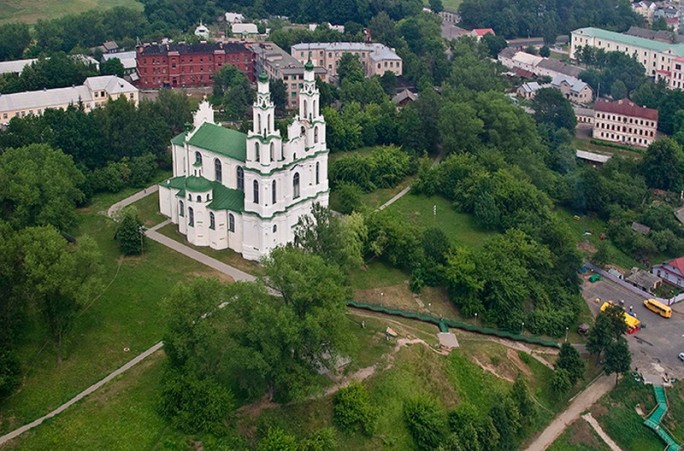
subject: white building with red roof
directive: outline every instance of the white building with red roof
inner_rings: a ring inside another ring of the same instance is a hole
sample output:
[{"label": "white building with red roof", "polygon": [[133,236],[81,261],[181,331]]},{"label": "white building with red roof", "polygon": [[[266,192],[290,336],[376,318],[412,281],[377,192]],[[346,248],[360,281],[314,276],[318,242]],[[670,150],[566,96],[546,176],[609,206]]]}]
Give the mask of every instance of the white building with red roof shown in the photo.
[{"label": "white building with red roof", "polygon": [[658,110],[639,106],[628,100],[624,99],[612,102],[598,99],[594,107],[595,113],[593,133],[593,138],[632,146],[647,147],[656,139],[656,131],[658,123]]},{"label": "white building with red roof", "polygon": [[490,34],[497,36],[492,28],[477,28],[470,31],[470,36],[475,37],[479,42],[485,35]]},{"label": "white building with red roof", "polygon": [[665,282],[680,288],[684,288],[684,257],[679,257],[679,258],[666,262],[662,264],[653,266],[651,272],[655,275],[661,278]]}]

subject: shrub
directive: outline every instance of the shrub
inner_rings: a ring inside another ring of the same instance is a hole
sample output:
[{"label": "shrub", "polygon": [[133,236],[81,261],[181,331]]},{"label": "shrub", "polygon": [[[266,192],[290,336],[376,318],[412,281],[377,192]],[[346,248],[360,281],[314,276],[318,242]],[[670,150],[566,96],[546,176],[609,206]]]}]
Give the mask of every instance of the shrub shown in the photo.
[{"label": "shrub", "polygon": [[410,433],[418,450],[433,450],[439,447],[446,437],[446,422],[443,414],[434,401],[423,399],[408,400],[404,404],[404,417]]},{"label": "shrub", "polygon": [[342,389],[335,395],[333,407],[333,415],[335,423],[342,429],[349,432],[355,432],[360,431],[371,437],[377,422],[378,412],[372,404],[366,388],[358,382],[354,382],[348,386]]},{"label": "shrub", "polygon": [[359,210],[362,206],[362,201],[361,197],[363,192],[358,185],[345,182],[338,185],[337,190],[339,201],[339,209],[342,214],[350,214]]}]

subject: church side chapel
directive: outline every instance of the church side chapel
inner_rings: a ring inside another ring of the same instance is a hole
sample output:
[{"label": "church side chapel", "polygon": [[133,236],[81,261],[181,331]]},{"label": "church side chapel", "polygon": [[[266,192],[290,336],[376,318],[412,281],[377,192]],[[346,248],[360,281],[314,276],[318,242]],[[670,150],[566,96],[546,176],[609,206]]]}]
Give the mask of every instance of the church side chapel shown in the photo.
[{"label": "church side chapel", "polygon": [[162,214],[169,217],[191,244],[219,249],[232,249],[248,260],[257,260],[268,255],[275,247],[292,242],[294,238],[294,227],[301,216],[309,214],[314,203],[328,206],[328,151],[326,145],[326,124],[319,110],[319,94],[315,85],[313,65],[307,62],[299,103],[299,112],[287,129],[287,137],[283,138],[275,126],[275,107],[270,98],[268,78],[263,72],[257,79],[257,96],[253,109],[253,129],[247,134],[215,124],[212,106],[206,100],[200,104],[191,128],[172,139],[173,177],[159,185],[159,207]]}]

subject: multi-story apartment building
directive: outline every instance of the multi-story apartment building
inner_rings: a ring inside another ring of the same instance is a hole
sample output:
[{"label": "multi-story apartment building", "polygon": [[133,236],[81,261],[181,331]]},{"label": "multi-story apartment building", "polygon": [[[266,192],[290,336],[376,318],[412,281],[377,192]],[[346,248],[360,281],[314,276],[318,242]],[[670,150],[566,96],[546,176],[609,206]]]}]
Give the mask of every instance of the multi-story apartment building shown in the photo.
[{"label": "multi-story apartment building", "polygon": [[178,44],[149,44],[138,46],[136,58],[138,71],[140,77],[139,86],[143,88],[207,86],[213,85],[213,74],[218,71],[225,65],[232,65],[244,73],[251,81],[255,81],[254,72],[254,54],[242,44],[236,43],[208,43],[192,44],[180,43]]},{"label": "multi-story apartment building", "polygon": [[635,146],[648,147],[656,138],[656,131],[658,123],[658,110],[638,106],[627,100],[621,100],[613,102],[598,100],[595,104],[594,126],[592,136],[597,139]]},{"label": "multi-story apartment building", "polygon": [[65,109],[70,105],[82,104],[85,111],[90,111],[106,102],[110,99],[115,100],[122,96],[137,105],[138,101],[138,89],[126,81],[115,76],[88,77],[82,85],[63,88],[48,89],[0,95],[0,124],[6,124],[14,117],[24,117],[28,115],[42,115],[46,109]]},{"label": "multi-story apartment building", "polygon": [[[298,108],[299,103],[299,94],[303,85],[305,72],[305,68],[303,64],[287,52],[271,42],[254,42],[245,44],[254,52],[257,73],[265,72],[270,79],[279,79],[283,81],[285,85],[287,93],[287,108],[292,109]],[[321,78],[323,81],[327,81],[327,71],[321,67],[314,68],[314,75]]]},{"label": "multi-story apartment building", "polygon": [[315,67],[320,67],[326,69],[329,77],[336,78],[339,61],[343,54],[350,53],[358,56],[368,77],[375,75],[382,75],[389,70],[397,75],[402,75],[402,59],[396,54],[394,50],[382,44],[374,43],[346,42],[335,42],[333,43],[303,43],[292,46],[290,54],[301,63],[306,63],[310,58]]},{"label": "multi-story apartment building", "polygon": [[637,60],[646,68],[646,73],[654,77],[670,79],[674,60],[684,56],[684,43],[672,43],[608,31],[596,28],[581,28],[572,32],[570,52],[570,57],[575,59],[577,50],[581,47],[587,46],[608,51],[617,51],[630,55],[635,55]]},{"label": "multi-story apartment building", "polygon": [[554,76],[549,86],[560,90],[567,99],[574,103],[585,104],[591,103],[593,99],[593,91],[588,84],[576,78],[560,74]]}]

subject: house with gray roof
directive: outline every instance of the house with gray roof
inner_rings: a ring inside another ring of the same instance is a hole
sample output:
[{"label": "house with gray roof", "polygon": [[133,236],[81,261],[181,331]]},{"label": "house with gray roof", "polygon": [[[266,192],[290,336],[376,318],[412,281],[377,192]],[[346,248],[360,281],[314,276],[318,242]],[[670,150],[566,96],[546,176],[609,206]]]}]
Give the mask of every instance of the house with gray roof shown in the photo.
[{"label": "house with gray roof", "polygon": [[561,74],[557,74],[551,81],[550,86],[560,90],[567,99],[574,103],[581,104],[588,104],[592,102],[593,98],[593,91],[588,84],[574,77]]}]

